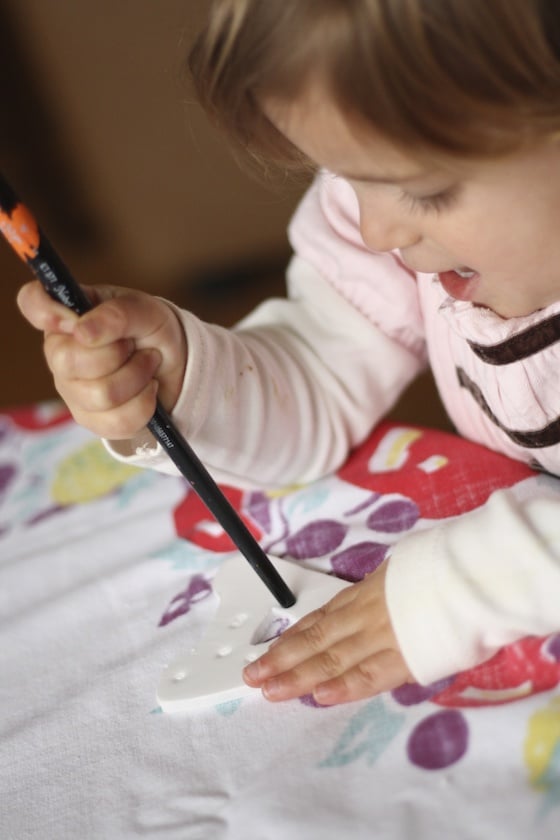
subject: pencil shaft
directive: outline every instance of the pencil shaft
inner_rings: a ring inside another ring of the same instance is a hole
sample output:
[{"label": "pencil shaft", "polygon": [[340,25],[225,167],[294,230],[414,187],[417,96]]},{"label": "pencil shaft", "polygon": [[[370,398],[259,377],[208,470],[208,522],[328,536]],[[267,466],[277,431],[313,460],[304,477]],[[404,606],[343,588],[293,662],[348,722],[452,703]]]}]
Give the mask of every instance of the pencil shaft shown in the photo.
[{"label": "pencil shaft", "polygon": [[169,456],[232,540],[239,550],[246,558],[283,608],[292,606],[296,599],[267,556],[190,446],[177,429],[163,407],[159,403],[154,416],[147,425],[161,445],[165,447]]}]

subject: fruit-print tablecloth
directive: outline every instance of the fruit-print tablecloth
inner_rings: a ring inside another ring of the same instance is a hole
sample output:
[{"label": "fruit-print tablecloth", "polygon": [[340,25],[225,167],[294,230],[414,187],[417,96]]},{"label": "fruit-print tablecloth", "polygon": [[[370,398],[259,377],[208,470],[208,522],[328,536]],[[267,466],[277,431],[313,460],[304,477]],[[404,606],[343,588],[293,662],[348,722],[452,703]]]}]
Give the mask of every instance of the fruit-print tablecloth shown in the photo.
[{"label": "fruit-print tablecloth", "polygon": [[[217,607],[211,580],[232,546],[182,479],[129,469],[109,459],[99,442],[74,424],[58,404],[43,404],[0,415],[0,610],[1,638],[0,833],[2,840],[161,838],[183,840],[339,840],[343,838],[486,839],[560,838],[560,636],[526,640],[501,652],[489,663],[426,688],[409,686],[376,698],[340,707],[318,708],[307,698],[271,706],[258,693],[195,713],[163,714],[155,694],[162,666],[200,638]],[[337,474],[306,487],[264,493],[225,490],[268,552],[355,581],[376,566],[402,534],[480,505],[497,486],[515,486],[515,493],[531,494],[541,481],[555,487],[555,480],[445,433],[384,423]]]}]

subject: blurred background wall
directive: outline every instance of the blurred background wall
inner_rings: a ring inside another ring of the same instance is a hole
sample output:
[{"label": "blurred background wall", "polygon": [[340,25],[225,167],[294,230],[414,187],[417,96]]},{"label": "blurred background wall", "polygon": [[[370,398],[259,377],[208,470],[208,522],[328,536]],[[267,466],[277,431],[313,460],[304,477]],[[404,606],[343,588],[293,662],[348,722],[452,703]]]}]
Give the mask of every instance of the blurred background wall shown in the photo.
[{"label": "blurred background wall", "polygon": [[[238,166],[222,137],[209,124],[190,91],[183,63],[209,3],[201,0],[0,0],[0,168],[31,209],[80,282],[104,282],[133,286],[169,297],[209,320],[230,325],[260,300],[283,291],[283,270],[290,256],[285,229],[304,186],[264,184]],[[1,406],[19,404],[55,396],[42,356],[41,340],[18,314],[14,301],[19,286],[29,278],[26,270],[0,240],[0,325],[2,369]],[[413,393],[412,400],[413,410],[419,401]]]},{"label": "blurred background wall", "polygon": [[[197,0],[0,0],[0,167],[31,208],[80,281],[125,284],[197,304],[205,317],[211,317],[215,298],[216,320],[233,322],[253,300],[281,287],[281,271],[289,256],[285,230],[301,189],[268,187],[240,169],[224,142],[194,102],[183,65],[208,3]],[[14,312],[13,298],[17,288],[28,276],[0,241],[1,294],[8,296],[0,311],[3,359],[17,337],[18,351],[5,373],[2,404],[41,398],[51,390],[49,381],[38,376],[45,371],[36,338]]]}]

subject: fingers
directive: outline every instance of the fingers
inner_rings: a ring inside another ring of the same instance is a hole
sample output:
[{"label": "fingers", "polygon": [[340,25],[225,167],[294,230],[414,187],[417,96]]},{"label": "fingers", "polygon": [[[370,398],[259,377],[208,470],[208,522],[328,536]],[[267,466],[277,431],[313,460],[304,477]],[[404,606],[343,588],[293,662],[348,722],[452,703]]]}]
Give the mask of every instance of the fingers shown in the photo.
[{"label": "fingers", "polygon": [[167,411],[173,409],[183,384],[187,355],[186,338],[181,325],[172,308],[162,301],[148,294],[112,286],[83,287],[94,308],[79,317],[47,295],[39,282],[35,281],[23,287],[18,294],[18,306],[31,324],[45,333],[44,352],[58,391],[68,406],[76,421],[97,435],[115,440],[129,438],[141,431],[154,413],[156,394]]},{"label": "fingers", "polygon": [[322,607],[306,615],[297,622],[286,629],[282,634],[281,638],[283,642],[290,638],[313,626],[321,619],[350,603],[356,598],[357,592],[357,586],[349,586],[342,590],[327,603]]},{"label": "fingers", "polygon": [[[77,343],[88,350],[100,350],[121,342],[132,342],[138,353],[156,348],[160,354],[157,368],[159,397],[165,408],[172,411],[180,392],[184,378],[187,355],[185,335],[176,316],[168,305],[152,295],[109,286],[103,286],[95,288],[95,294],[86,286],[86,292],[89,296],[100,301],[93,309],[81,317],[75,326],[72,334]],[[98,357],[99,361],[109,358],[100,353]],[[127,437],[124,429],[119,432],[119,437]],[[110,350],[118,356],[122,350]],[[119,391],[119,384],[115,382],[115,386]],[[124,344],[125,352],[128,345]]]},{"label": "fingers", "polygon": [[[70,395],[75,406],[85,412],[105,412],[118,407],[139,394],[155,376],[162,358],[157,350],[148,349],[135,352],[124,364],[103,375],[93,374],[83,378],[72,378],[65,369],[60,378],[57,374],[59,367],[55,368],[55,382],[63,398]],[[92,360],[100,362],[95,353]]]},{"label": "fingers", "polygon": [[398,686],[410,678],[410,672],[400,652],[390,621],[384,597],[384,584],[386,563],[380,569],[361,582],[343,590],[323,607],[306,616],[284,633],[269,649],[266,653],[244,670],[244,679],[251,686],[261,688],[266,698],[275,701],[289,699],[312,693],[318,703],[327,705],[361,699]]},{"label": "fingers", "polygon": [[[97,320],[104,322],[105,314],[96,312],[94,316],[88,313],[80,317],[66,306],[50,297],[39,281],[35,280],[28,283],[21,287],[16,298],[19,309],[26,319],[36,328],[47,334],[54,332],[72,333],[81,319],[92,320],[93,325],[80,331],[84,344],[93,344],[93,332],[102,332],[101,326],[96,328]],[[83,287],[93,307],[116,296],[119,291],[114,287]],[[115,322],[114,313],[109,312],[107,320]],[[91,329],[92,338],[88,337]]]},{"label": "fingers", "polygon": [[362,660],[339,676],[319,684],[313,689],[313,696],[320,705],[332,705],[350,702],[367,698],[397,687],[409,680],[410,673],[399,653],[395,650],[385,649]]},{"label": "fingers", "polygon": [[264,655],[245,670],[254,682],[262,682],[270,677],[296,668],[303,663],[307,665],[315,658],[314,668],[321,663],[320,657],[328,651],[328,656],[324,660],[324,678],[334,676],[329,670],[329,658],[335,656],[333,647],[352,636],[352,645],[356,644],[354,636],[361,633],[365,623],[366,636],[369,637],[375,627],[375,613],[369,606],[359,602],[361,584],[355,584],[344,589],[321,608],[310,613],[286,630]]},{"label": "fingers", "polygon": [[26,284],[19,290],[16,300],[19,308],[24,317],[37,329],[47,333],[56,331],[70,334],[78,320],[78,316],[60,303],[53,300],[47,295],[38,280]]},{"label": "fingers", "polygon": [[153,415],[158,384],[155,378],[161,363],[161,355],[158,350],[151,348],[135,351],[133,341],[124,340],[92,349],[86,349],[77,344],[71,335],[51,334],[45,339],[45,355],[52,371],[57,389],[68,406],[77,422],[102,436],[117,439],[127,438],[139,432]]},{"label": "fingers", "polygon": [[[280,664],[278,672],[270,672],[266,661],[259,660],[259,682],[266,698],[273,701],[289,699],[316,692],[323,683],[335,680],[351,668],[358,665],[360,660],[359,639],[355,637],[349,637],[338,644],[332,645],[314,655],[307,657],[294,665],[294,659],[290,656],[291,665],[285,671]],[[302,646],[297,655],[301,655]]]},{"label": "fingers", "polygon": [[133,339],[138,347],[157,344],[157,333],[167,328],[169,319],[169,308],[153,296],[121,289],[114,287],[106,286],[96,288],[95,292],[100,301],[95,307],[80,318],[73,333],[77,341],[89,348],[101,347],[125,338]]},{"label": "fingers", "polygon": [[72,333],[77,341],[87,348],[100,347],[125,338],[135,339],[145,344],[167,325],[170,313],[164,303],[149,295],[109,286],[83,287],[92,302],[93,308],[80,317],[61,304],[51,299],[37,280],[22,286],[16,298],[21,312],[33,326],[46,333],[55,332]]},{"label": "fingers", "polygon": [[[252,665],[257,665],[256,679],[247,681],[261,687],[266,698],[273,701],[289,699],[312,693],[317,702],[326,705],[360,699],[386,689],[391,682],[391,672],[384,672],[384,663],[392,661],[393,654],[384,638],[373,640],[370,633],[362,630],[353,634],[345,634],[341,640],[333,643],[324,627],[317,633],[317,624],[292,639],[281,651],[277,645],[273,651],[283,655],[278,659],[266,660],[266,655]],[[310,654],[310,643],[319,647],[316,653]],[[391,687],[404,682],[406,671],[397,683],[392,683]],[[325,643],[320,647],[319,639],[324,633]]]},{"label": "fingers", "polygon": [[66,379],[73,380],[80,379],[91,380],[108,375],[115,372],[125,364],[135,351],[135,345],[133,339],[123,339],[101,347],[86,349],[69,336],[56,332],[47,334],[44,343],[44,351],[48,366],[55,373],[59,371],[63,372]]},{"label": "fingers", "polygon": [[[255,687],[261,687],[265,698],[274,702],[296,698],[311,693],[318,704],[331,705],[359,700],[398,687],[410,679],[410,672],[399,651],[388,647],[383,647],[371,654],[371,643],[356,635],[304,661],[299,665],[280,672],[274,676],[268,676],[267,664],[259,661],[245,669],[244,676],[247,683]],[[250,671],[257,665],[257,671]]]},{"label": "fingers", "polygon": [[77,423],[89,429],[99,436],[114,441],[132,438],[140,432],[154,415],[158,390],[158,384],[157,380],[151,380],[145,387],[132,398],[118,406],[112,406],[110,411],[104,412],[93,412],[84,410],[74,401],[65,400],[71,411],[72,415]]}]

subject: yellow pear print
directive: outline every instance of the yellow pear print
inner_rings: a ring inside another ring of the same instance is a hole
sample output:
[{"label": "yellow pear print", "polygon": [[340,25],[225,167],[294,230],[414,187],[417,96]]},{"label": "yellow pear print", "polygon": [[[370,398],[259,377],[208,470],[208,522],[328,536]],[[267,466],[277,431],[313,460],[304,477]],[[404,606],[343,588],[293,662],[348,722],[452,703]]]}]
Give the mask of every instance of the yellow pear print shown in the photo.
[{"label": "yellow pear print", "polygon": [[524,759],[529,772],[530,783],[537,788],[545,788],[549,786],[547,779],[549,772],[560,747],[560,696],[552,698],[548,706],[534,713],[529,720],[524,747]]},{"label": "yellow pear print", "polygon": [[107,495],[128,481],[131,477],[139,472],[138,468],[128,466],[112,458],[99,441],[93,440],[69,455],[58,464],[51,487],[51,496],[56,503],[63,506],[88,502]]}]

